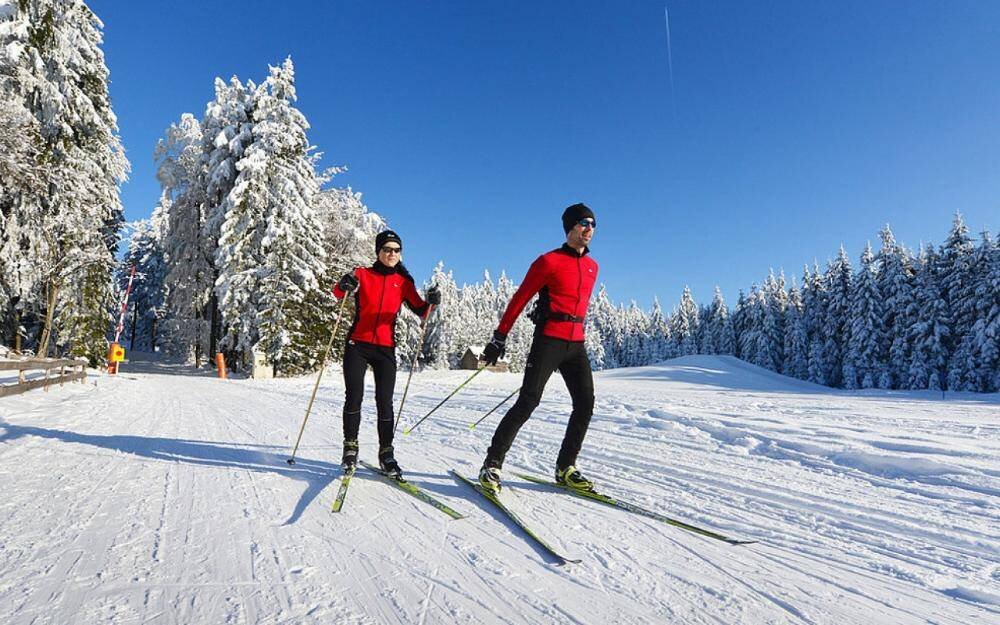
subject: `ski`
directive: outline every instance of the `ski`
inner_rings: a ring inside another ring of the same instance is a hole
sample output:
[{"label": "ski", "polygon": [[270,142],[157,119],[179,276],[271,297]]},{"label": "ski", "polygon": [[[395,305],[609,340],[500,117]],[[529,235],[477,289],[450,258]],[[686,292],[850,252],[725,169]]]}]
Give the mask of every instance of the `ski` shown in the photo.
[{"label": "ski", "polygon": [[580,491],[552,481],[524,474],[518,473],[515,475],[531,482],[560,489],[575,496],[614,507],[642,516],[663,522],[676,527],[701,535],[733,545],[751,544],[758,541],[734,539],[663,515],[638,506],[595,491]]},{"label": "ski", "polygon": [[508,517],[512,521],[529,537],[536,543],[546,552],[561,562],[561,564],[572,563],[580,563],[582,560],[567,558],[559,553],[533,531],[509,508],[497,497],[483,488],[480,484],[467,478],[453,469],[451,473],[463,481],[489,501]]},{"label": "ski", "polygon": [[354,471],[350,471],[343,474],[340,479],[340,486],[336,497],[333,503],[331,511],[336,513],[341,511]]},{"label": "ski", "polygon": [[388,475],[378,467],[362,460],[361,463],[365,468],[379,476],[389,483],[406,493],[434,507],[454,519],[462,519],[466,517],[442,502],[433,497],[415,485],[403,479],[397,479]]}]

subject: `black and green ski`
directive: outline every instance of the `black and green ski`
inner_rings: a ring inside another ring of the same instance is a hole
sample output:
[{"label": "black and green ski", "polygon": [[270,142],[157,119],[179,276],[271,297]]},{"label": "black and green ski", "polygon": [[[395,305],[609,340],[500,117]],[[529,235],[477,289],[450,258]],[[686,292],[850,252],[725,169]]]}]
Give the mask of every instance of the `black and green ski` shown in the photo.
[{"label": "black and green ski", "polygon": [[335,499],[332,506],[332,512],[341,512],[351,479],[354,474],[354,470],[348,472],[344,472],[340,479],[340,485]]},{"label": "black and green ski", "polygon": [[483,488],[478,482],[471,480],[454,470],[451,473],[473,488],[502,512],[513,522],[529,537],[545,551],[556,559],[562,564],[571,563],[579,563],[582,561],[578,559],[567,558],[559,553],[532,530],[509,508],[497,497],[492,493]]},{"label": "black and green ski", "polygon": [[462,519],[466,517],[430,495],[412,483],[402,479],[397,479],[388,475],[378,467],[361,460],[361,464],[370,471],[378,475],[386,481],[406,493],[430,505],[446,514],[454,519]]},{"label": "black and green ski", "polygon": [[557,488],[578,497],[621,509],[638,515],[657,520],[682,529],[733,545],[753,544],[757,541],[734,539],[663,515],[638,506],[595,491],[582,491],[548,480],[525,474],[518,473],[517,476],[531,482]]}]

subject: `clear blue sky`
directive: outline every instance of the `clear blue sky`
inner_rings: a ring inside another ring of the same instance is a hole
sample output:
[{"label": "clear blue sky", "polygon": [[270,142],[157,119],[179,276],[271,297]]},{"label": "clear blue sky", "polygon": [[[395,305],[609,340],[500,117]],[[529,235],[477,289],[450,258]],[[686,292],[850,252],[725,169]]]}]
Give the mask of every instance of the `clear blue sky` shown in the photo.
[{"label": "clear blue sky", "polygon": [[663,2],[568,2],[210,1],[134,2],[87,0],[105,23],[105,50],[112,77],[111,93],[133,172],[122,193],[128,219],[147,217],[158,198],[151,151],[166,127],[185,111],[201,116],[216,76],[263,80],[270,65],[291,55],[296,65],[299,104],[313,126],[309,139],[325,153],[324,164],[350,166],[336,183],[352,187],[404,237],[406,262],[419,281],[442,259],[461,283],[504,268],[518,282],[534,256],[561,243],[560,210],[578,200],[593,206],[600,222],[592,249],[612,299],[649,305],[655,294],[671,309],[688,283],[699,301],[708,302],[717,283],[732,305],[738,290],[764,278],[770,266],[800,276],[802,263],[828,259],[843,242],[853,261],[886,221],[907,245],[943,240],[955,211],[961,210],[973,232],[1000,227],[1000,2],[670,2],[670,62]]}]

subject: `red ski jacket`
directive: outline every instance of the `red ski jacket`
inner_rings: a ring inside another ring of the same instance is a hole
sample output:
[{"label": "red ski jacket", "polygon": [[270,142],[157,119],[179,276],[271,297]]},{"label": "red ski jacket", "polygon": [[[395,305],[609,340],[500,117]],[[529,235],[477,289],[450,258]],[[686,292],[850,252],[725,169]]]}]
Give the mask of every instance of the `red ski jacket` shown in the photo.
[{"label": "red ski jacket", "polygon": [[539,292],[539,308],[547,318],[542,323],[541,334],[560,339],[579,342],[584,340],[584,319],[598,274],[598,265],[589,255],[589,249],[585,249],[582,254],[565,244],[560,248],[543,254],[533,262],[522,283],[512,298],[496,330],[505,335],[509,333],[516,319],[533,296]]},{"label": "red ski jacket", "polygon": [[[429,309],[429,304],[422,299],[416,290],[413,279],[405,269],[401,272],[377,262],[371,267],[357,267],[353,273],[360,283],[355,300],[355,318],[348,335],[351,340],[389,347],[395,347],[394,333],[397,316],[404,301],[419,317],[424,317]],[[347,294],[335,284],[333,294],[337,299],[341,299]]]}]

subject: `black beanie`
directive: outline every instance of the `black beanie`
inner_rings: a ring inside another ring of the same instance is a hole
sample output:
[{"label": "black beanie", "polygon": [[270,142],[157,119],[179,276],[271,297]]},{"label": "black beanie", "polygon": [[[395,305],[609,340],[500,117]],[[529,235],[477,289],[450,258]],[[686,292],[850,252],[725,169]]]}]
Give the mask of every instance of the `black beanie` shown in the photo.
[{"label": "black beanie", "polygon": [[592,210],[583,203],[577,203],[566,208],[562,216],[562,220],[565,233],[569,233],[576,224],[581,220],[588,217],[597,220]]},{"label": "black beanie", "polygon": [[376,236],[375,247],[376,256],[380,252],[381,248],[388,242],[396,242],[402,248],[402,242],[399,236],[393,230],[387,230],[380,233]]}]

